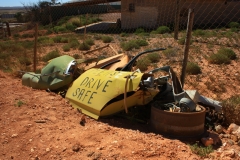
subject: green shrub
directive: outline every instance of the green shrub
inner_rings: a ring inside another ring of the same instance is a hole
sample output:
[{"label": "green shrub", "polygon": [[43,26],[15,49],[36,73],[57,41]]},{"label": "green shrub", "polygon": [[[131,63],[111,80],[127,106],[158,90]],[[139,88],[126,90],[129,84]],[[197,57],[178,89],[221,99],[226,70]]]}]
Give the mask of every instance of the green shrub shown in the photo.
[{"label": "green shrub", "polygon": [[67,31],[66,27],[62,26],[56,26],[53,28],[54,32],[58,33],[67,32]]},{"label": "green shrub", "polygon": [[79,46],[79,50],[90,50],[91,46],[89,45],[85,42],[81,43]]},{"label": "green shrub", "polygon": [[164,49],[163,53],[167,58],[176,57],[177,56],[177,52],[176,49],[172,48],[170,48],[165,50]]},{"label": "green shrub", "polygon": [[121,47],[124,49],[122,50],[129,51],[135,48],[135,49],[139,49],[141,47],[133,40],[132,40],[128,42],[123,42],[121,43]]},{"label": "green shrub", "polygon": [[144,58],[137,60],[136,65],[136,67],[140,69],[141,71],[145,71],[149,68],[148,67],[151,63],[151,61],[147,58]]},{"label": "green shrub", "polygon": [[105,43],[109,43],[114,40],[113,39],[113,38],[109,36],[102,36],[102,41]]},{"label": "green shrub", "polygon": [[78,59],[82,58],[82,56],[78,54],[74,54],[73,57],[73,58]]},{"label": "green shrub", "polygon": [[201,69],[198,65],[198,64],[192,62],[188,62],[186,68],[186,73],[190,74],[191,75],[196,75],[201,73]]},{"label": "green shrub", "polygon": [[23,56],[25,57],[22,56],[18,58],[18,59],[21,64],[25,64],[27,66],[32,64],[31,59],[29,57]]},{"label": "green shrub", "polygon": [[158,34],[156,30],[154,30],[150,32],[152,33],[150,34]]},{"label": "green shrub", "polygon": [[141,45],[142,46],[147,46],[148,44],[149,43],[144,40],[131,40],[127,42],[123,42],[122,41],[121,46],[125,51],[129,51],[135,48],[135,49],[139,49]]},{"label": "green shrub", "polygon": [[72,18],[68,21],[73,25],[73,26],[78,27],[82,26],[80,19],[76,17]]},{"label": "green shrub", "polygon": [[44,56],[42,58],[43,61],[46,62],[54,58],[61,56],[58,49],[55,49],[55,50],[48,53]]},{"label": "green shrub", "polygon": [[223,48],[219,49],[217,53],[220,54],[226,55],[229,59],[233,60],[237,58],[237,57],[236,53],[232,50],[228,48]]},{"label": "green shrub", "polygon": [[231,97],[228,99],[223,101],[222,108],[225,119],[228,125],[229,124],[234,123],[238,125],[240,125],[240,96],[238,95],[234,95],[236,96]]},{"label": "green shrub", "polygon": [[122,37],[127,37],[129,35],[127,33],[123,32],[119,35]]},{"label": "green shrub", "polygon": [[185,44],[185,37],[181,37],[178,41],[178,44],[183,45]]},{"label": "green shrub", "polygon": [[[178,41],[178,44],[183,45],[185,44],[185,37],[181,37]],[[191,40],[190,43],[191,44],[194,42]]]},{"label": "green shrub", "polygon": [[136,40],[135,42],[140,46],[147,46],[148,44],[148,42],[144,40],[140,39],[142,40]]},{"label": "green shrub", "polygon": [[230,22],[228,26],[231,28],[239,28],[240,26],[240,24],[237,22]]},{"label": "green shrub", "polygon": [[60,26],[67,23],[67,21],[72,17],[66,16],[62,18],[57,22],[58,27],[59,26]]},{"label": "green shrub", "polygon": [[56,43],[61,43],[62,36],[61,38],[61,36],[57,36],[52,38],[55,44]]},{"label": "green shrub", "polygon": [[159,34],[169,33],[170,31],[169,27],[165,26],[161,26],[157,28],[156,32]]},{"label": "green shrub", "polygon": [[74,31],[77,27],[71,23],[67,23],[66,25],[66,29],[72,31]]},{"label": "green shrub", "polygon": [[64,37],[61,38],[61,43],[68,43],[68,38]]},{"label": "green shrub", "polygon": [[70,38],[69,41],[70,47],[74,49],[78,48],[80,44],[78,40],[75,38]]},{"label": "green shrub", "polygon": [[144,33],[146,31],[142,28],[137,28],[135,32],[135,34]]},{"label": "green shrub", "polygon": [[93,40],[94,39],[87,38],[89,39],[84,40],[84,44],[85,43],[90,46],[94,45],[95,44]]},{"label": "green shrub", "polygon": [[160,58],[161,58],[159,54],[154,52],[152,53],[147,54],[147,58],[153,63],[159,62]]},{"label": "green shrub", "polygon": [[208,61],[213,64],[229,64],[230,62],[230,60],[226,55],[217,53],[218,54],[213,54],[209,56]]},{"label": "green shrub", "polygon": [[237,33],[238,32],[238,28],[230,28],[230,31],[233,32]]},{"label": "green shrub", "polygon": [[71,48],[69,44],[67,44],[62,47],[62,48],[64,52],[66,52],[70,51],[70,47]]},{"label": "green shrub", "polygon": [[102,38],[100,35],[96,34],[94,36],[95,41],[96,40],[101,40]]},{"label": "green shrub", "polygon": [[20,36],[21,35],[17,33],[13,35],[15,39],[16,38],[19,38]]},{"label": "green shrub", "polygon": [[40,43],[44,42],[45,41],[49,41],[50,38],[45,36],[40,36],[42,37],[38,37],[37,41]]},{"label": "green shrub", "polygon": [[193,34],[195,36],[204,36],[205,35],[205,31],[201,29],[198,29],[194,31]]}]

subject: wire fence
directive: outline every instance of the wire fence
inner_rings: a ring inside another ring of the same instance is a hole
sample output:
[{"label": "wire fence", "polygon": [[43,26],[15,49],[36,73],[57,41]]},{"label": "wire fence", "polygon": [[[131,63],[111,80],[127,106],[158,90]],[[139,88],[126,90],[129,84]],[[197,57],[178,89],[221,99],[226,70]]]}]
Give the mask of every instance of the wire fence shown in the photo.
[{"label": "wire fence", "polygon": [[[96,57],[100,59],[106,58],[114,55],[124,53],[130,56],[134,56],[141,51],[157,48],[166,48],[165,51],[153,53],[141,57],[137,62],[137,67],[146,72],[154,68],[166,65],[170,65],[180,78],[181,77],[184,54],[186,51],[186,33],[189,17],[189,8],[194,11],[193,25],[191,29],[190,44],[188,52],[188,62],[186,68],[186,77],[184,83],[184,89],[196,89],[202,94],[211,98],[222,100],[240,94],[240,62],[238,58],[240,55],[240,0],[171,0],[167,1],[159,0],[122,0],[121,2],[102,0],[88,1],[59,4],[46,3],[34,6],[26,7],[25,12],[15,17],[20,22],[28,22],[27,24],[11,29],[13,38],[19,40],[19,37],[29,39],[34,38],[34,27],[36,23],[39,25],[38,36],[38,65],[41,66],[40,59],[46,54],[53,51],[58,51],[62,54],[67,54],[79,58]],[[2,38],[6,37],[6,27],[2,27]],[[110,47],[102,47],[110,43]],[[88,52],[95,49],[97,51]]]}]

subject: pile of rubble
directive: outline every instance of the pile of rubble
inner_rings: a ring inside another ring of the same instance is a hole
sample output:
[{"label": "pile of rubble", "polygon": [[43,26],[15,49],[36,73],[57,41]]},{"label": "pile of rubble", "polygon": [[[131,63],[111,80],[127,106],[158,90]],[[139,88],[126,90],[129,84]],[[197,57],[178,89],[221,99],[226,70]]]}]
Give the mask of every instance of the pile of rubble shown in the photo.
[{"label": "pile of rubble", "polygon": [[206,146],[214,145],[212,146],[215,147],[219,147],[216,151],[209,155],[217,159],[240,159],[240,126],[236,124],[232,123],[233,124],[230,124],[227,130],[223,127],[220,125],[216,125],[215,127],[215,131],[208,131],[208,136],[201,139],[201,142]]}]

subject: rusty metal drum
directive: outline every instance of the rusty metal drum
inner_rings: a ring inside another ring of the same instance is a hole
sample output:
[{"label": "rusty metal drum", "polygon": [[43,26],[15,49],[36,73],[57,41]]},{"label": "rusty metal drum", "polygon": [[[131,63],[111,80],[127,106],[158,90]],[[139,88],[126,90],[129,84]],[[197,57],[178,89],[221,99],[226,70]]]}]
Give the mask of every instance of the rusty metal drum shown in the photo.
[{"label": "rusty metal drum", "polygon": [[206,110],[205,108],[200,106],[201,110],[202,111],[194,112],[172,112],[164,110],[163,110],[159,107],[155,105],[151,105],[151,126],[155,132],[168,136],[183,138],[192,138],[201,136],[204,132],[204,128],[205,114]]}]

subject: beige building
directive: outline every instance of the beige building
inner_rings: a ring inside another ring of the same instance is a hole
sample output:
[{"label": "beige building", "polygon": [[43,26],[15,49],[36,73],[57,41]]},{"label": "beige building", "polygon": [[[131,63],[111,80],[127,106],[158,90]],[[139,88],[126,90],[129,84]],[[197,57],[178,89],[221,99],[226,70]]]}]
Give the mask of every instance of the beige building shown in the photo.
[{"label": "beige building", "polygon": [[[122,29],[128,29],[141,27],[148,28],[153,28],[164,25],[173,25],[177,14],[179,17],[180,26],[183,26],[187,24],[187,17],[189,8],[194,9],[194,25],[208,26],[219,25],[225,25],[231,22],[240,22],[240,0],[121,0],[121,25]],[[179,12],[176,11],[179,7]]]}]

